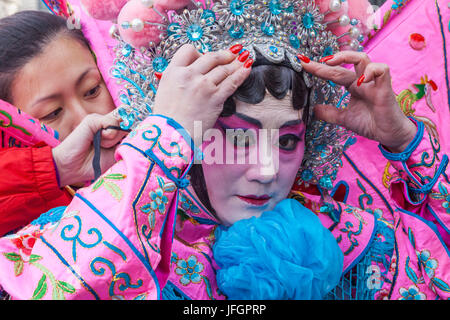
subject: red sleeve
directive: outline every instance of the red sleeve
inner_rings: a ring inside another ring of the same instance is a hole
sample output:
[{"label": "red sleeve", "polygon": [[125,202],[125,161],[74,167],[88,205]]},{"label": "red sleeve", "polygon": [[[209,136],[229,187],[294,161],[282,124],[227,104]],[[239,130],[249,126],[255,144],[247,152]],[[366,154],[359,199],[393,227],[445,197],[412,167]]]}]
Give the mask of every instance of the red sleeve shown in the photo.
[{"label": "red sleeve", "polygon": [[70,195],[59,188],[51,150],[47,145],[43,147],[21,148],[11,148],[0,150],[0,171],[1,175],[0,184],[0,236],[28,224],[42,214],[54,207],[68,205],[71,200]]}]

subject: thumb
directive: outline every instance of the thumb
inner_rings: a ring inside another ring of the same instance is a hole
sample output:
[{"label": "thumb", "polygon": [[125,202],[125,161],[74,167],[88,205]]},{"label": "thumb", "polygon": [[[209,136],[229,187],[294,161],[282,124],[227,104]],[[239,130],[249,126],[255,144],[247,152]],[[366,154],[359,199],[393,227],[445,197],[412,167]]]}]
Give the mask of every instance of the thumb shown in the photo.
[{"label": "thumb", "polygon": [[102,129],[105,125],[105,123],[108,119],[104,116],[97,114],[92,113],[86,116],[81,122],[74,130],[71,134],[71,136],[76,136],[79,138],[84,137],[87,141],[92,142],[93,137],[98,130]]},{"label": "thumb", "polygon": [[316,105],[314,108],[314,115],[317,120],[321,120],[332,124],[342,125],[343,114],[344,110],[339,109],[331,105]]},{"label": "thumb", "polygon": [[[88,114],[81,122],[73,131],[62,143],[63,144],[71,149],[72,153],[80,153],[84,152],[89,149],[92,145],[95,134],[100,130],[105,128],[111,126],[117,125],[118,121],[114,118],[112,114],[103,115],[95,114]],[[113,139],[117,137],[113,137]]]}]

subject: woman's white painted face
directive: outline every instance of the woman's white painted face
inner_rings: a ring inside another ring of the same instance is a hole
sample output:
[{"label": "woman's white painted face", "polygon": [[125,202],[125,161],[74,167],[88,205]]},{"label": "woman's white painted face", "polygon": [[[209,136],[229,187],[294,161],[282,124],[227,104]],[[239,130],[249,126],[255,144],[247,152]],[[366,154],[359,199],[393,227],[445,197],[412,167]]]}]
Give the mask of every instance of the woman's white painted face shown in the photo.
[{"label": "woman's white painted face", "polygon": [[203,146],[205,157],[202,165],[209,197],[211,204],[222,223],[226,225],[230,225],[239,220],[261,215],[265,211],[272,210],[276,204],[286,198],[290,191],[303,158],[305,146],[304,142],[306,127],[301,118],[301,112],[293,109],[290,93],[284,99],[279,100],[267,93],[265,98],[261,103],[254,105],[236,101],[236,113],[230,117],[222,117],[218,119],[210,142],[205,142]]}]

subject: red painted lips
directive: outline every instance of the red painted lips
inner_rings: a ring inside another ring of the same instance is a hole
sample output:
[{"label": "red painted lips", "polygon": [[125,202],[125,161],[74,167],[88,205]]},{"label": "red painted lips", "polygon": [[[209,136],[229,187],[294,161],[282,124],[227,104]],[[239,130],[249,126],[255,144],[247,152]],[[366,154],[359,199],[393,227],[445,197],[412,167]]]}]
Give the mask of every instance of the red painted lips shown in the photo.
[{"label": "red painted lips", "polygon": [[245,202],[255,206],[262,206],[266,204],[270,199],[271,197],[267,195],[260,196],[252,195],[247,195],[243,196],[238,196],[238,198]]}]

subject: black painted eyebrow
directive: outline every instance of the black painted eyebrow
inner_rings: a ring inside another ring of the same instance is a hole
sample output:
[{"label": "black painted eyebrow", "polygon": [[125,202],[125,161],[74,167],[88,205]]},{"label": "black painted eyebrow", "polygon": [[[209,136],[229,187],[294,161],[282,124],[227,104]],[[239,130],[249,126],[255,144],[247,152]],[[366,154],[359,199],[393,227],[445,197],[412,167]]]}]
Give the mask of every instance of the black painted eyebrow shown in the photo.
[{"label": "black painted eyebrow", "polygon": [[300,119],[296,119],[298,120],[294,120],[288,121],[281,126],[280,129],[282,129],[288,127],[295,126],[300,124],[304,122]]},{"label": "black painted eyebrow", "polygon": [[[235,113],[236,116],[243,120],[253,124],[261,128],[263,127],[261,122],[258,120],[241,113]],[[292,120],[288,121],[281,126],[280,129],[287,128],[285,127],[295,126],[301,124],[303,121],[300,119],[295,119],[297,120]]]},{"label": "black painted eyebrow", "polygon": [[254,118],[252,118],[244,114],[239,113],[235,113],[236,116],[243,120],[255,125],[260,128],[262,128],[263,127],[261,122],[258,120]]}]

